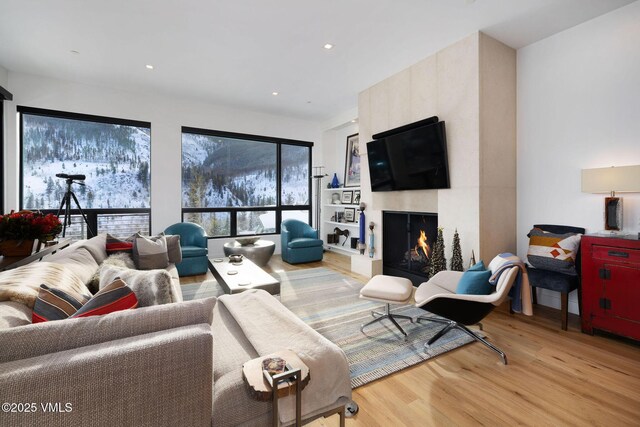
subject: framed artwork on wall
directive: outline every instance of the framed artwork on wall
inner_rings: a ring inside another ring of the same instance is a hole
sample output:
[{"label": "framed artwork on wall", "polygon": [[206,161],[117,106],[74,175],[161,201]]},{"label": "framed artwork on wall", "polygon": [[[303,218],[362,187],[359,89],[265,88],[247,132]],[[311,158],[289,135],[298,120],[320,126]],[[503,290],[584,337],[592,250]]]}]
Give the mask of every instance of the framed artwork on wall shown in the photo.
[{"label": "framed artwork on wall", "polygon": [[343,191],[341,200],[342,204],[351,204],[352,202],[353,195],[353,191]]},{"label": "framed artwork on wall", "polygon": [[348,222],[354,222],[355,220],[355,208],[345,208],[344,215],[345,221]]},{"label": "framed artwork on wall", "polygon": [[360,190],[354,190],[354,192],[352,204],[360,205],[360,200],[361,192]]},{"label": "framed artwork on wall", "polygon": [[358,134],[354,134],[347,137],[346,152],[344,186],[347,187],[356,187],[360,185],[360,171],[361,171]]}]

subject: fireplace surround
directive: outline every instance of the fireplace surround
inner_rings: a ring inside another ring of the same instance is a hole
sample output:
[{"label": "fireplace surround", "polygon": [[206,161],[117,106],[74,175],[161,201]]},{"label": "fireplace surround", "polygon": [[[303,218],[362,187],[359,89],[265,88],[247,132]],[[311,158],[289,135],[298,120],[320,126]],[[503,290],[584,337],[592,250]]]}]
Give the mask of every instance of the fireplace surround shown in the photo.
[{"label": "fireplace surround", "polygon": [[433,247],[437,238],[438,217],[437,213],[388,211],[383,211],[382,232],[383,274],[408,278],[416,286],[423,282],[427,281]]}]

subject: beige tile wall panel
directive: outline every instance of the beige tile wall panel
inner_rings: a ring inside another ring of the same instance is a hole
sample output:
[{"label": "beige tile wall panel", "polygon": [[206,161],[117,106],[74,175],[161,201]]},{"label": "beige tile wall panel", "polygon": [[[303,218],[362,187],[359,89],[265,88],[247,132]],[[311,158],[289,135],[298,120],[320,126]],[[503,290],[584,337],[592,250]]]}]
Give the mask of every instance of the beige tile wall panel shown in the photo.
[{"label": "beige tile wall panel", "polygon": [[465,265],[473,249],[477,259],[484,257],[488,260],[500,251],[515,249],[515,51],[480,33],[475,33],[360,93],[359,100],[359,120],[361,145],[371,140],[371,135],[436,115],[446,122],[451,189],[371,193],[366,158],[362,163],[362,200],[370,203],[366,221],[374,221],[378,232],[376,242],[376,255],[380,256],[382,244],[380,229],[382,210],[438,212],[440,225],[444,227],[446,255],[450,259],[452,238],[455,228],[459,231]]}]

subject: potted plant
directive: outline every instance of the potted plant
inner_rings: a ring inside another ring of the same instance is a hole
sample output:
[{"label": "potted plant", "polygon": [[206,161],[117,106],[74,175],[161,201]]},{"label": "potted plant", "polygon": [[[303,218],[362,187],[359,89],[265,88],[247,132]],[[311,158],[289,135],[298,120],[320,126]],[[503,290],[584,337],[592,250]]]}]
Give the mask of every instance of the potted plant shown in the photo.
[{"label": "potted plant", "polygon": [[13,212],[0,216],[0,254],[7,256],[26,256],[31,254],[34,242],[36,239],[42,242],[53,240],[62,229],[62,225],[58,217],[52,214],[44,214],[40,212],[23,211],[17,212]]}]

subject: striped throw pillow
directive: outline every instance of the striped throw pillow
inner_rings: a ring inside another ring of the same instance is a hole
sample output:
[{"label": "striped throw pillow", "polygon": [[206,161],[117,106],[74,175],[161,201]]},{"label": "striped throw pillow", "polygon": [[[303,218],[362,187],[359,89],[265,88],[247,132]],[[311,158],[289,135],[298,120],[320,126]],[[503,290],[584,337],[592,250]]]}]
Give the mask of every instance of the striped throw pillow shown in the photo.
[{"label": "striped throw pillow", "polygon": [[122,279],[116,278],[113,282],[103,288],[93,296],[93,298],[85,304],[69,318],[75,318],[102,315],[122,310],[132,309],[138,307],[138,301],[136,295],[127,285]]},{"label": "striped throw pillow", "polygon": [[32,323],[37,323],[49,321],[66,319],[75,313],[92,297],[83,295],[70,291],[66,292],[62,290],[48,287],[47,285],[42,284],[35,302],[32,314]]},{"label": "striped throw pillow", "polygon": [[106,250],[107,254],[111,254],[120,252],[124,252],[131,253],[133,248],[133,241],[136,235],[131,236],[123,239],[107,234],[106,243]]}]

